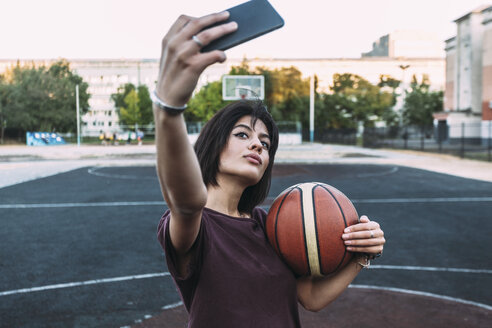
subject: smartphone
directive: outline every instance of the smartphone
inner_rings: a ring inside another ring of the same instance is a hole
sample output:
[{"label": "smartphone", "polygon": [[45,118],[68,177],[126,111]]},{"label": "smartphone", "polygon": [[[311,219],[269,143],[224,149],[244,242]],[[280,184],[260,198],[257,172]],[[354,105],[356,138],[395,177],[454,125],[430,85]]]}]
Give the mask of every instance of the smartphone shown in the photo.
[{"label": "smartphone", "polygon": [[284,25],[284,21],[281,17],[267,0],[252,0],[226,10],[231,14],[227,20],[211,26],[207,27],[208,28],[233,21],[237,22],[238,28],[235,32],[226,35],[220,38],[215,40],[201,49],[201,52],[206,52],[214,50],[226,50],[250,40],[280,28]]}]

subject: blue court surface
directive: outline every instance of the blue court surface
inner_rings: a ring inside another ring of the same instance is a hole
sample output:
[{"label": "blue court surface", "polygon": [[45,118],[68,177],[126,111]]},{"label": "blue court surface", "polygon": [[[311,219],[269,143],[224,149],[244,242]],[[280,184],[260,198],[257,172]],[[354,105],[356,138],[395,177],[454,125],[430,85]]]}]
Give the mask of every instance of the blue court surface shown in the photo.
[{"label": "blue court surface", "polygon": [[[162,198],[154,167],[87,167],[72,171],[7,187],[0,189],[0,327],[118,327],[131,326],[163,311],[180,306],[180,299],[165,264],[163,252],[156,238],[156,230],[160,217],[167,208]],[[262,206],[266,208],[283,189],[300,182],[317,181],[330,184],[344,192],[354,203],[360,215],[365,214],[381,224],[387,240],[383,257],[373,262],[373,269],[363,271],[352,285],[380,291],[385,290],[425,295],[451,302],[476,307],[492,320],[492,237],[492,183],[462,178],[404,167],[379,165],[296,165],[278,164],[274,170],[274,177],[269,197]]]}]

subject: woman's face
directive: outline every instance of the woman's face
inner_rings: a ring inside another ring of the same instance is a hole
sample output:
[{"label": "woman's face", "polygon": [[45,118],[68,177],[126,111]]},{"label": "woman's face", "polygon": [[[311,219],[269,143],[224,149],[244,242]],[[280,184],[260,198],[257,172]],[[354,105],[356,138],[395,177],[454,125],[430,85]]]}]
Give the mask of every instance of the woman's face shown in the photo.
[{"label": "woman's face", "polygon": [[219,167],[218,178],[231,177],[238,179],[247,186],[255,185],[260,181],[269,163],[269,159],[270,137],[268,133],[268,129],[262,121],[258,119],[253,127],[250,116],[244,116],[236,122],[229,136],[228,141],[221,154]]}]

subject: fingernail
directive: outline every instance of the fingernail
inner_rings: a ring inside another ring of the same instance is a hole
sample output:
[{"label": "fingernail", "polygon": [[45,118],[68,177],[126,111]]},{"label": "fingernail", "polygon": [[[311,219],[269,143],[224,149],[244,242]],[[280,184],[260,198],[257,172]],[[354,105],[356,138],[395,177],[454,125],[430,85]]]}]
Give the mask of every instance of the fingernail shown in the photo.
[{"label": "fingernail", "polygon": [[348,238],[348,234],[343,234],[342,237],[344,239]]},{"label": "fingernail", "polygon": [[224,17],[224,18],[229,16],[231,14],[227,11],[224,11],[219,14],[223,17]]},{"label": "fingernail", "polygon": [[350,245],[351,243],[351,241],[347,241],[349,240],[345,241],[345,243],[346,245]]},{"label": "fingernail", "polygon": [[238,24],[235,22],[230,22],[229,25],[231,28],[237,29],[238,28]]},{"label": "fingernail", "polygon": [[345,228],[344,231],[346,233],[350,232],[350,228]]}]

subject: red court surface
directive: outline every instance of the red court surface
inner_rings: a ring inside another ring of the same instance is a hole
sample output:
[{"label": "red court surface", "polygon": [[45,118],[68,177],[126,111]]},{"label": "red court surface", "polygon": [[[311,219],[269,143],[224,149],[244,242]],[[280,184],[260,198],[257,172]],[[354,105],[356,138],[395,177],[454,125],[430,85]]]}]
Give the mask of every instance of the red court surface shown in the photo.
[{"label": "red court surface", "polygon": [[[317,313],[309,312],[300,307],[300,315],[303,328],[330,327],[344,328],[342,327],[375,328],[390,327],[409,328],[422,327],[429,328],[454,327],[459,328],[476,327],[489,327],[492,319],[492,311],[476,306],[439,298],[389,291],[354,288],[350,288],[328,307]],[[165,310],[160,314],[133,326],[133,328],[156,328],[187,327],[187,313],[183,305],[172,309]]]}]

